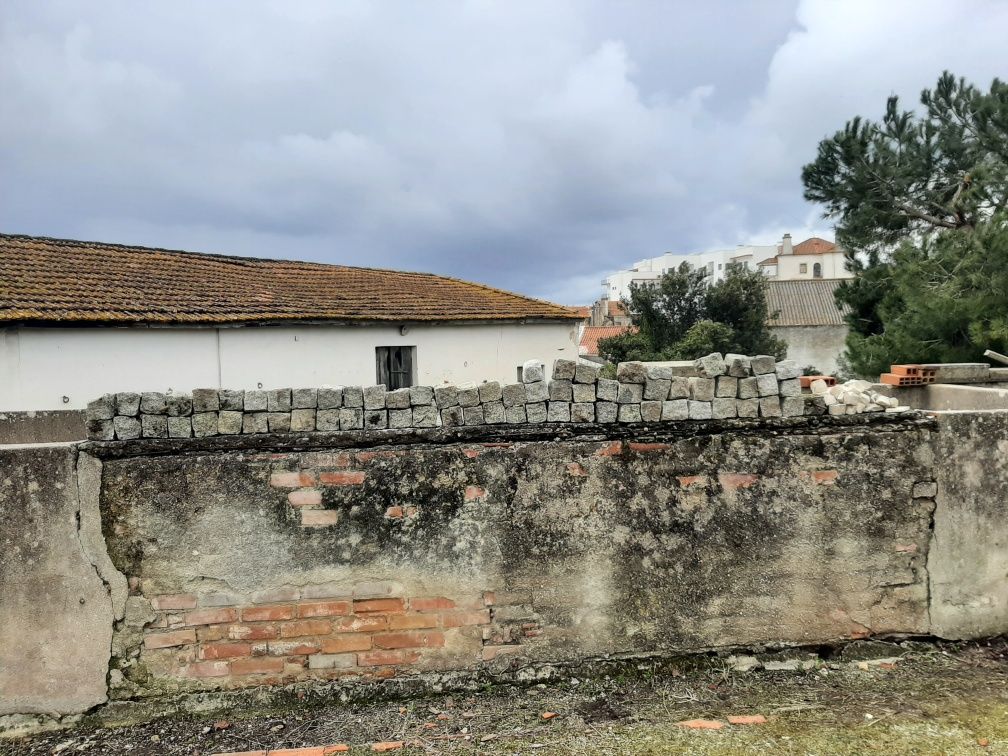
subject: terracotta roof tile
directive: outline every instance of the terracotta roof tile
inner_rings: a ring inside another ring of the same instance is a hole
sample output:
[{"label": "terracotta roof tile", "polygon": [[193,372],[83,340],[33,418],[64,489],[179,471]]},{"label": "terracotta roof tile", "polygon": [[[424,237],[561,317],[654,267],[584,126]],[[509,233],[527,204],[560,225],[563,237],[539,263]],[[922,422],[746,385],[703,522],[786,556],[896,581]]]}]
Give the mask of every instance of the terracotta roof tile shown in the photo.
[{"label": "terracotta roof tile", "polygon": [[0,321],[191,324],[311,321],[436,321],[581,319],[576,310],[479,284],[436,275],[295,261],[235,257],[111,244],[0,234]]},{"label": "terracotta roof tile", "polygon": [[583,330],[580,342],[580,354],[598,356],[598,344],[599,340],[613,337],[621,335],[627,332],[636,333],[638,329],[636,326],[586,326]]},{"label": "terracotta roof tile", "polygon": [[769,313],[779,312],[777,319],[768,319],[768,324],[775,326],[798,326],[843,325],[845,311],[838,308],[833,295],[841,279],[816,279],[814,280],[802,280],[768,281],[767,302]]},{"label": "terracotta roof tile", "polygon": [[796,255],[810,255],[823,254],[838,251],[836,243],[817,237],[812,237],[798,244],[793,246],[793,253]]}]

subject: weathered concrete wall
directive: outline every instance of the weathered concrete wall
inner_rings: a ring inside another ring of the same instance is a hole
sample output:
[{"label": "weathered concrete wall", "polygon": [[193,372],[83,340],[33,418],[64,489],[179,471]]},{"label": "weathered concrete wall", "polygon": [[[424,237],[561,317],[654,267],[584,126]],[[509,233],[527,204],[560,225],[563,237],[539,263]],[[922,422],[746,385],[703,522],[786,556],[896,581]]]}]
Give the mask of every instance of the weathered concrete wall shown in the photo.
[{"label": "weathered concrete wall", "polygon": [[796,362],[802,367],[813,365],[825,374],[834,375],[837,369],[837,360],[845,348],[845,341],[848,330],[844,324],[839,326],[771,326],[771,332],[784,340],[787,344],[787,358]]},{"label": "weathered concrete wall", "polygon": [[0,412],[0,445],[66,442],[83,440],[86,436],[84,411],[78,410],[55,410],[53,411],[9,412]]}]

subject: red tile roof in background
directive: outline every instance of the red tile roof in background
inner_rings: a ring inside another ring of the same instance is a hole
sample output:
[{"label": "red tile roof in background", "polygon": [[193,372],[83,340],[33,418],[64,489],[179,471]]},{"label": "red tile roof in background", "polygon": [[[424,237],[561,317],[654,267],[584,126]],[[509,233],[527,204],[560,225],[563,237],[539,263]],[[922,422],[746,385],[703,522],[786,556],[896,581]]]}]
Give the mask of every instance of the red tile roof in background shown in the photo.
[{"label": "red tile roof in background", "polygon": [[792,247],[795,255],[814,255],[827,253],[837,251],[837,245],[833,242],[817,237],[812,237]]},{"label": "red tile roof in background", "polygon": [[628,332],[634,333],[638,330],[636,326],[587,326],[583,330],[580,342],[580,353],[594,356],[598,356],[598,342],[602,339],[618,336]]}]

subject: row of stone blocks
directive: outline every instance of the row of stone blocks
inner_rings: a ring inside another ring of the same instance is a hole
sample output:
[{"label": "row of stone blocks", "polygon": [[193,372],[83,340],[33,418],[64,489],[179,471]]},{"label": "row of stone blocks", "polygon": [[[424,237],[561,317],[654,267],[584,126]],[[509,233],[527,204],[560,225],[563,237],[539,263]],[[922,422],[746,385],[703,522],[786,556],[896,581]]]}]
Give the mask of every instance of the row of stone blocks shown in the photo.
[{"label": "row of stone blocks", "polygon": [[804,414],[796,369],[792,364],[771,362],[771,372],[739,377],[716,371],[710,356],[684,368],[664,363],[620,363],[615,380],[599,377],[599,366],[558,359],[547,382],[543,362],[531,359],[523,365],[522,382],[504,385],[494,381],[463,386],[415,387],[387,390],[385,386],[258,390],[195,389],[190,395],[153,392],[108,394],[88,404],[87,416],[88,437],[95,439],[177,438],[243,434],[476,425],[572,422],[624,423],[741,417],[772,417]]}]

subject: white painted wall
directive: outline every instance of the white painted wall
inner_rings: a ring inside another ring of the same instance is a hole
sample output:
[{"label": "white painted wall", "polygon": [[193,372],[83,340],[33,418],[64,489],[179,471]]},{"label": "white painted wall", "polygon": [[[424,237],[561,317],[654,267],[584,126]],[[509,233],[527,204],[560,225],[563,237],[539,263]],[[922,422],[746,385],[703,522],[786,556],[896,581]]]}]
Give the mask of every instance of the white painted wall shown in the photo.
[{"label": "white painted wall", "polygon": [[[813,280],[814,264],[820,263],[822,267],[821,279],[852,278],[853,274],[844,268],[844,254],[840,252],[829,253],[812,255],[778,255],[778,261],[775,278],[779,280]],[[805,272],[801,272],[801,267],[804,263],[806,267]]]},{"label": "white painted wall", "polygon": [[490,380],[515,382],[519,365],[531,358],[543,359],[549,367],[555,358],[578,359],[578,323],[565,323],[470,325],[409,324],[404,335],[397,324],[356,326],[314,325],[226,328],[55,328],[13,327],[0,329],[0,412],[81,408],[101,394],[119,391],[167,390],[186,391],[202,387],[245,388],[315,387],[321,385],[370,385],[376,382],[375,346],[416,345],[417,383],[425,385]]},{"label": "white painted wall", "polygon": [[837,361],[843,352],[848,329],[844,324],[836,326],[777,326],[769,328],[773,334],[783,339],[787,344],[787,359],[793,360],[801,367],[814,366],[827,375],[835,375],[837,370]]}]

